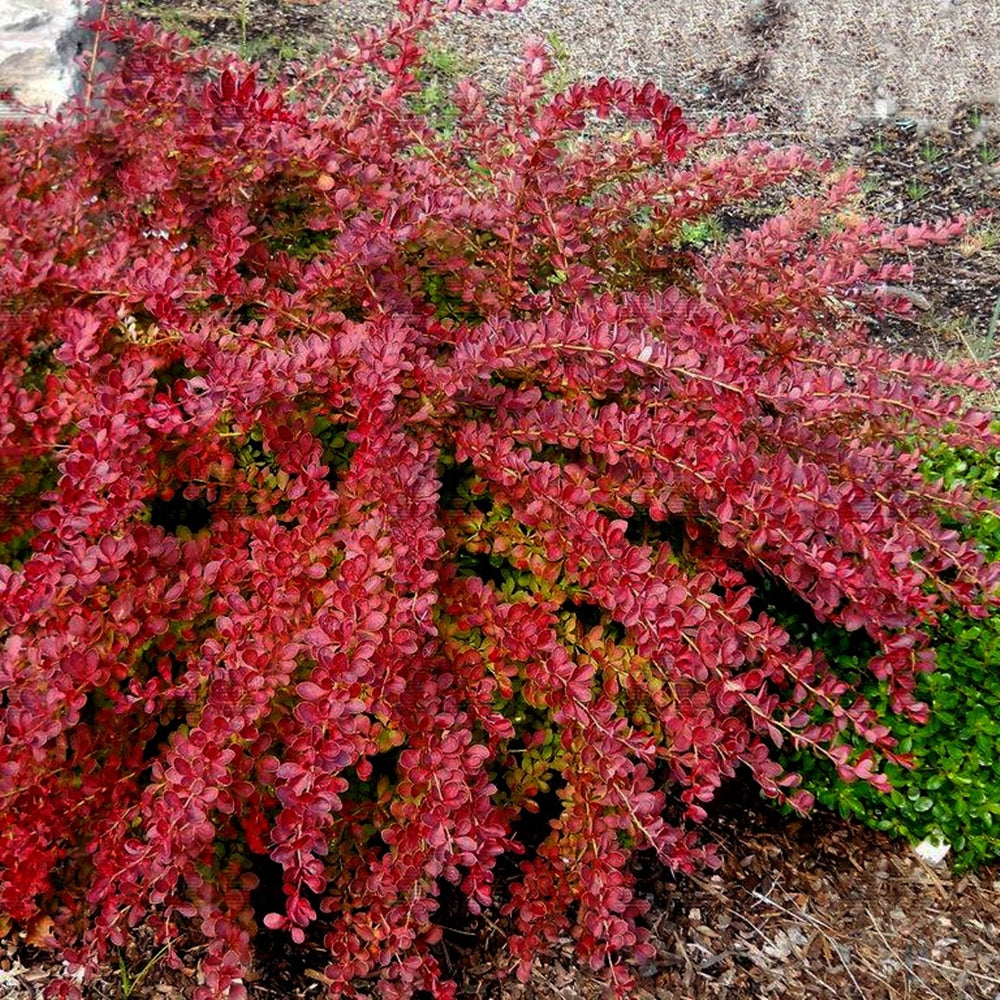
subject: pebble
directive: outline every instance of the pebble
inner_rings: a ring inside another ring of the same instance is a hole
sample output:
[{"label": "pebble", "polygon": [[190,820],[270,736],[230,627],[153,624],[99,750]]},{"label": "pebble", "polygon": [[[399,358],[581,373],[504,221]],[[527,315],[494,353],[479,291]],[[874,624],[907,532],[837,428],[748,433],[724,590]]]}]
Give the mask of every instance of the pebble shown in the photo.
[{"label": "pebble", "polygon": [[936,865],[942,862],[950,850],[950,845],[939,840],[933,839],[926,839],[914,847],[914,852],[918,858],[931,865]]}]

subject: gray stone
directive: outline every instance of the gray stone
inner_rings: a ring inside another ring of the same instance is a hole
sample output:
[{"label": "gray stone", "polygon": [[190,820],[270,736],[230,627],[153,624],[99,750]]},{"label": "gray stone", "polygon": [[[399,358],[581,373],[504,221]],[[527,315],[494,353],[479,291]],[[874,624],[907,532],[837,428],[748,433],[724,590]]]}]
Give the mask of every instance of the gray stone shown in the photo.
[{"label": "gray stone", "polygon": [[53,110],[65,101],[72,91],[74,83],[74,67],[61,51],[62,40],[73,30],[83,7],[81,0],[0,0],[3,10],[0,20],[0,90],[11,90],[18,102],[40,110],[47,107]]},{"label": "gray stone", "polygon": [[18,21],[0,23],[0,31],[27,32],[32,32],[42,27],[50,22],[53,15],[48,12],[41,12],[34,14],[30,14],[22,20]]}]

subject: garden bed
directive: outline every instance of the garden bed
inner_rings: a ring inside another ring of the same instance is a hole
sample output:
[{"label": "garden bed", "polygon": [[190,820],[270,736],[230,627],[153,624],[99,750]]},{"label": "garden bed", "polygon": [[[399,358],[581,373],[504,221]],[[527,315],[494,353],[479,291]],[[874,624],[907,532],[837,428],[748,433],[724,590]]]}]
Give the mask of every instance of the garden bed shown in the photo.
[{"label": "garden bed", "polygon": [[[824,814],[791,820],[732,790],[715,803],[702,833],[717,844],[724,866],[715,873],[680,876],[650,865],[638,890],[654,903],[648,918],[657,957],[640,970],[641,995],[655,998],[856,997],[860,1000],[1000,997],[1000,871],[994,867],[954,877],[946,865],[931,867],[916,859],[905,845]],[[804,142],[866,172],[866,210],[900,223],[980,212],[998,203],[997,140],[987,132],[983,108],[959,105],[949,123],[925,130],[909,119],[862,125],[833,137],[806,130],[790,121],[763,86],[765,77],[736,85],[722,74],[703,92],[674,95],[698,117],[762,111],[761,136],[777,143]],[[995,338],[1000,299],[1000,226],[984,216],[956,246],[915,255],[914,315],[873,328],[873,336],[896,349],[996,364]],[[264,61],[267,68],[305,54],[346,27],[338,12],[321,4],[249,4],[234,11],[199,2],[156,9],[165,25]],[[571,942],[539,966],[527,986],[499,982],[494,958],[503,928],[487,916],[470,923],[456,906],[453,931],[439,945],[444,967],[458,980],[461,995],[480,998],[559,997],[569,1000],[599,995],[599,982],[573,966]],[[171,970],[161,963],[140,930],[121,956],[121,969],[88,988],[92,997],[188,997],[194,985],[194,970]],[[255,981],[247,983],[251,998],[303,998],[321,993],[323,956],[284,950],[285,936],[262,930]],[[0,999],[23,1000],[33,996],[58,972],[35,945],[43,942],[45,927],[36,927],[18,940],[8,937],[0,945]],[[466,66],[477,66],[483,54],[474,48],[441,51],[435,62],[443,87]]]}]

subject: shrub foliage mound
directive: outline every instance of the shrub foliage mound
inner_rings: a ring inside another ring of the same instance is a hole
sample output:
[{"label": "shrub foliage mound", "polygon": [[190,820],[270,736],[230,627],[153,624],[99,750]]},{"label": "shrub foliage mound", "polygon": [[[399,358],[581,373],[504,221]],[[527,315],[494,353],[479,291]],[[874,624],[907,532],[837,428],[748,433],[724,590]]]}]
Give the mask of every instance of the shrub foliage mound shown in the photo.
[{"label": "shrub foliage mound", "polygon": [[[931,633],[937,669],[918,678],[915,694],[929,705],[930,716],[925,724],[902,716],[891,716],[888,726],[914,766],[910,769],[889,761],[884,769],[893,789],[885,796],[864,782],[840,783],[831,764],[802,752],[788,751],[780,759],[803,775],[803,782],[823,805],[915,843],[924,840],[950,845],[952,866],[958,870],[1000,858],[1000,631],[1000,614],[979,622],[958,611],[948,611]],[[859,689],[876,709],[885,712],[886,686],[862,671],[873,646],[863,632],[848,635],[830,625],[819,628],[788,615],[789,632],[812,627],[814,647],[820,648],[839,675],[857,678]],[[967,453],[962,449],[933,449],[925,458],[924,475],[951,488],[958,483],[995,500],[1000,499],[1000,452]],[[1000,518],[991,512],[954,525],[991,560],[1000,560]],[[859,736],[848,737],[857,745]]]},{"label": "shrub foliage mound", "polygon": [[[418,109],[420,37],[435,16],[430,4],[402,0],[396,23],[270,89],[248,67],[135,23],[104,25],[121,57],[99,107],[50,125],[9,124],[0,141],[0,343],[0,643],[0,908],[22,926],[51,919],[53,947],[91,970],[143,924],[165,941],[205,939],[198,998],[241,997],[258,926],[327,948],[330,992],[452,995],[437,963],[439,895],[450,882],[473,914],[497,906],[511,923],[507,969],[527,977],[535,954],[568,932],[584,960],[627,990],[627,959],[651,955],[627,861],[647,849],[678,869],[712,861],[695,830],[721,780],[742,771],[772,797],[806,810],[811,799],[772,757],[774,744],[813,748],[843,777],[882,785],[879,764],[895,755],[886,722],[805,641],[795,642],[767,610],[778,602],[871,639],[870,673],[885,682],[886,710],[920,718],[914,676],[931,666],[927,632],[949,605],[982,616],[997,575],[942,517],[962,524],[984,504],[921,478],[920,456],[931,445],[981,449],[1000,440],[961,400],[979,385],[971,373],[867,346],[866,317],[909,306],[885,289],[906,280],[905,251],[954,237],[958,224],[893,229],[858,213],[854,179],[795,151],[733,145],[731,127],[694,131],[655,87],[605,80],[549,94],[547,53],[530,48],[496,114],[471,81],[458,84],[449,134],[435,131]],[[766,223],[739,229],[740,204],[769,197],[776,209]],[[504,0],[445,5],[500,10]],[[499,862],[513,873],[493,892]]]}]

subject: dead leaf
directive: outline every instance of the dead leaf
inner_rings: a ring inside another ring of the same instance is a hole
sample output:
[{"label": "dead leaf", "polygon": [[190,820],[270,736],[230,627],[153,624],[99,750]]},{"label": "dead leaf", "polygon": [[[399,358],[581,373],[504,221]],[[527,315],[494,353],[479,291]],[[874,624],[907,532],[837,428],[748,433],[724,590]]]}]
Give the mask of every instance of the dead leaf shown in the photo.
[{"label": "dead leaf", "polygon": [[40,915],[28,924],[24,937],[25,943],[36,948],[45,949],[53,947],[56,943],[53,934],[54,925],[52,918],[46,915]]}]

